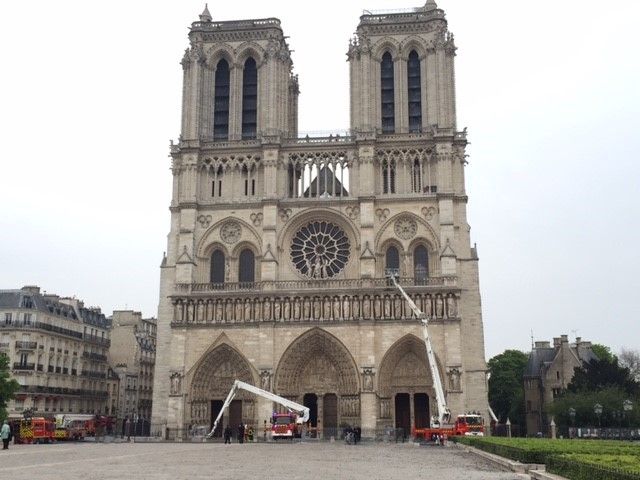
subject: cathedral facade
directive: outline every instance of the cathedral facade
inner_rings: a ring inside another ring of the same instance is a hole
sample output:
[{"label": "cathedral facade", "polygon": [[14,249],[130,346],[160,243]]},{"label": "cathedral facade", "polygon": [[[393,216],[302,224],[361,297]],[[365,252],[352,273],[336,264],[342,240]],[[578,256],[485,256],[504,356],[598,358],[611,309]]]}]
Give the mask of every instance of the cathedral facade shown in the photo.
[{"label": "cathedral facade", "polygon": [[[470,242],[464,177],[466,132],[456,129],[454,60],[456,48],[443,11],[431,0],[425,6],[392,13],[365,12],[349,45],[351,124],[349,132],[320,138],[297,134],[298,77],[293,74],[290,51],[278,18],[215,22],[207,9],[191,27],[188,47],[181,62],[184,71],[182,129],[179,143],[171,145],[173,192],[167,252],[162,262],[152,424],[176,432],[190,425],[211,426],[235,378],[311,407],[310,427],[325,436],[346,424],[361,426],[365,435],[390,426],[407,429],[426,426],[437,408],[420,324],[400,294],[390,286],[386,273],[398,271],[399,281],[430,321],[430,332],[448,404],[454,415],[476,410],[487,416],[488,406],[477,254]],[[278,405],[242,392],[224,415],[224,423],[263,426]]]}]

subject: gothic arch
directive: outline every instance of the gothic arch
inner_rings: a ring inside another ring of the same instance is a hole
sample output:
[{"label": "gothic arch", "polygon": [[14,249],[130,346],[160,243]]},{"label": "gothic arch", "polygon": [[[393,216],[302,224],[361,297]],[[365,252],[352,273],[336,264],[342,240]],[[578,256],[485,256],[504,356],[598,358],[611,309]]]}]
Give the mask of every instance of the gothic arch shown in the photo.
[{"label": "gothic arch", "polygon": [[236,49],[236,63],[242,67],[244,67],[244,63],[249,57],[253,57],[256,63],[258,70],[264,62],[265,55],[265,51],[261,46],[254,42],[246,42],[239,45]]},{"label": "gothic arch", "polygon": [[234,64],[234,49],[229,44],[223,43],[210,48],[206,53],[206,64],[211,70],[215,70],[219,61],[224,58],[228,63],[231,70]]},{"label": "gothic arch", "polygon": [[292,342],[283,354],[279,362],[275,377],[275,390],[279,395],[297,397],[307,392],[320,393],[334,393],[338,395],[357,395],[360,389],[358,371],[354,359],[343,343],[334,336],[326,331],[319,328],[313,328],[300,336]]},{"label": "gothic arch", "polygon": [[[389,397],[398,392],[419,391],[431,392],[433,385],[426,355],[425,342],[412,334],[407,334],[399,339],[388,349],[380,363],[378,379],[378,389],[380,397]],[[442,372],[437,357],[438,371]]]},{"label": "gothic arch", "polygon": [[400,46],[398,41],[391,37],[384,37],[375,44],[372,48],[372,55],[373,59],[377,62],[381,62],[383,54],[388,51],[391,55],[393,61],[395,62],[398,58],[400,51]]},{"label": "gothic arch", "polygon": [[[415,214],[410,212],[405,211],[397,214],[388,219],[377,232],[375,240],[376,251],[380,251],[381,240],[387,232],[390,226],[392,227],[395,221],[402,216],[406,216],[415,220],[419,227],[424,227],[422,234],[419,229],[415,236],[422,237],[429,244],[434,251],[439,251],[440,247],[438,236],[431,225],[422,218]],[[382,242],[386,242],[385,238]]]},{"label": "gothic arch", "polygon": [[257,376],[247,358],[227,343],[221,343],[205,353],[188,373],[187,377],[190,387],[190,402],[205,402],[215,398],[225,399],[233,383],[237,379],[255,385]]},{"label": "gothic arch", "polygon": [[427,52],[425,44],[423,40],[415,36],[411,36],[404,40],[400,45],[401,56],[406,59],[409,55],[412,50],[415,50],[419,57],[421,61],[425,58]]},{"label": "gothic arch", "polygon": [[240,238],[240,241],[245,241],[253,245],[256,249],[257,255],[261,255],[260,250],[256,245],[261,245],[260,237],[253,226],[241,219],[236,217],[227,217],[210,226],[199,241],[196,250],[196,255],[201,258],[206,258],[206,252],[210,250],[210,245],[221,242],[215,236],[221,225],[230,220],[235,221],[242,225],[243,232]]}]

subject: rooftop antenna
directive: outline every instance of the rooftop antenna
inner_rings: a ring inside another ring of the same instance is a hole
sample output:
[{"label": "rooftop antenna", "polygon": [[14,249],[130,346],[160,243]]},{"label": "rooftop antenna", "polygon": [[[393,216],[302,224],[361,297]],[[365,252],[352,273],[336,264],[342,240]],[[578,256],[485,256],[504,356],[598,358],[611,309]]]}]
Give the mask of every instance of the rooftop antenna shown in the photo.
[{"label": "rooftop antenna", "polygon": [[534,338],[533,331],[531,328],[530,332],[531,338],[531,347],[533,351],[534,345]]},{"label": "rooftop antenna", "polygon": [[578,329],[572,329],[571,332],[573,334],[574,338],[577,338]]}]

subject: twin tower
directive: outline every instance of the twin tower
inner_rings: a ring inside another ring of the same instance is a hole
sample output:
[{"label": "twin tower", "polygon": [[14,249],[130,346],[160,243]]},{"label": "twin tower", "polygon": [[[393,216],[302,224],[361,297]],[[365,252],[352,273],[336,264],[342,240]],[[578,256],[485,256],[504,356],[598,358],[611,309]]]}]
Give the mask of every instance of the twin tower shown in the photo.
[{"label": "twin tower", "polygon": [[[171,146],[173,192],[167,252],[161,266],[158,341],[152,422],[156,430],[175,437],[194,425],[211,426],[235,378],[307,405],[311,410],[310,428],[320,436],[334,435],[343,424],[360,425],[364,435],[373,436],[390,426],[407,430],[426,426],[437,405],[419,323],[400,294],[390,287],[384,273],[398,270],[401,284],[431,321],[430,331],[448,405],[454,415],[476,410],[488,416],[486,370],[478,278],[478,257],[470,242],[464,176],[466,133],[456,128],[454,70],[455,45],[443,11],[431,0],[422,7],[383,13],[365,11],[347,50],[350,71],[351,131],[320,138],[297,134],[299,79],[293,74],[290,50],[277,18],[215,22],[207,8],[191,26],[190,45],[181,61],[184,72],[182,130],[179,142]],[[262,426],[278,406],[247,394],[236,399],[223,417],[224,424]]]}]

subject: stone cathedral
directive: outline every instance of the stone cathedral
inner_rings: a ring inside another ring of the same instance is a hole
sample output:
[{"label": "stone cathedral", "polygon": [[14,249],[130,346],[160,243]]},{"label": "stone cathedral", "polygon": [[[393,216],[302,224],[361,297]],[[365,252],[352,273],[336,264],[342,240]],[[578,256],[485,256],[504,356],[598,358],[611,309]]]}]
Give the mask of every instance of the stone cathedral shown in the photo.
[{"label": "stone cathedral", "polygon": [[[206,8],[189,31],[189,45],[181,62],[184,74],[181,136],[171,147],[173,190],[167,252],[161,266],[158,340],[152,421],[154,428],[173,433],[192,425],[211,427],[235,378],[307,405],[312,410],[309,428],[327,436],[346,424],[360,426],[366,436],[389,426],[408,429],[427,426],[437,406],[420,324],[384,274],[399,271],[400,283],[430,320],[430,331],[447,401],[453,415],[477,410],[488,417],[486,370],[476,247],[471,247],[464,179],[466,132],[456,126],[454,60],[456,48],[443,10],[430,0],[423,7],[387,12],[364,11],[347,51],[350,78],[350,130],[321,137],[297,133],[299,87],[286,37],[277,18],[216,22]],[[239,395],[223,418],[224,424],[246,424],[261,428],[279,406],[246,392]]]}]

